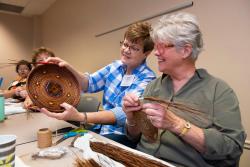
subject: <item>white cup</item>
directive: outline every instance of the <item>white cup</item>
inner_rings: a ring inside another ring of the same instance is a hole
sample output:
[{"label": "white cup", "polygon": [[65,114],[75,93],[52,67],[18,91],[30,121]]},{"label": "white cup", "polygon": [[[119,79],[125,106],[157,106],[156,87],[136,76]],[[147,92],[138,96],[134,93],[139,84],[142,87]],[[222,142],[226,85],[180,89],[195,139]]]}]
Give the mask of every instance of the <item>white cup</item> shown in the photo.
[{"label": "white cup", "polygon": [[0,135],[0,166],[9,166],[14,167],[15,165],[15,152],[16,136],[14,135]]}]

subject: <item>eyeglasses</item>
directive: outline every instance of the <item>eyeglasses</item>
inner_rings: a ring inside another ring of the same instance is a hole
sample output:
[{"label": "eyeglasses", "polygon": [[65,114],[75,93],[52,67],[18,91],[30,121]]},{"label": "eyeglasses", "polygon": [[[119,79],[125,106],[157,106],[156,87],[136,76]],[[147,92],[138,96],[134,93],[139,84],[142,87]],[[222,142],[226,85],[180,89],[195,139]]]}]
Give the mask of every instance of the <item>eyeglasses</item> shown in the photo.
[{"label": "eyeglasses", "polygon": [[176,46],[173,44],[157,43],[159,44],[155,44],[155,48],[157,49],[162,48],[160,49],[165,48],[171,48]]},{"label": "eyeglasses", "polygon": [[128,48],[131,52],[136,53],[134,52],[139,52],[140,50],[140,49],[134,46],[130,45],[127,43],[123,41],[121,41],[120,44],[120,46],[124,49]]},{"label": "eyeglasses", "polygon": [[20,68],[19,67],[18,72],[26,71],[30,71],[29,68]]}]

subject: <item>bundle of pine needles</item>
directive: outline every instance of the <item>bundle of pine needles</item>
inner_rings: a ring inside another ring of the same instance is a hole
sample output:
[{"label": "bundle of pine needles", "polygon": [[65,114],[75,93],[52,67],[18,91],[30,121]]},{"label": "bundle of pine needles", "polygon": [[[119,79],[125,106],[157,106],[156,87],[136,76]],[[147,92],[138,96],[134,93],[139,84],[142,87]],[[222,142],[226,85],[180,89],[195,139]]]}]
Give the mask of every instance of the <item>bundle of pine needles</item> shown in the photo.
[{"label": "bundle of pine needles", "polygon": [[74,165],[76,166],[74,167],[101,167],[94,159],[90,159],[86,160],[87,159],[80,159],[79,156],[76,160]]},{"label": "bundle of pine needles", "polygon": [[[158,103],[164,107],[166,111],[173,111],[173,109],[178,109],[179,112],[187,112],[193,114],[198,119],[205,121],[207,121],[208,120],[204,119],[204,113],[201,112],[201,111],[191,107],[185,104],[168,101],[154,97],[144,97],[143,100],[146,100],[152,102]],[[140,111],[139,112],[135,112],[135,116],[136,124],[140,126],[139,127],[142,133],[149,142],[154,142],[157,140],[158,134],[158,129],[155,127],[153,125],[149,119],[148,119],[146,114],[144,112]]]},{"label": "bundle of pine needles", "polygon": [[147,141],[152,143],[156,141],[158,136],[158,129],[154,126],[153,125],[149,119],[147,117],[146,113],[145,113],[141,111],[137,112],[134,113],[135,120],[137,125],[139,125],[138,127],[147,140]]},{"label": "bundle of pine needles", "polygon": [[168,166],[158,161],[150,159],[144,156],[140,155],[124,149],[115,145],[101,142],[90,142],[90,146],[93,151],[101,153],[116,161],[121,163],[127,167],[166,167]]}]

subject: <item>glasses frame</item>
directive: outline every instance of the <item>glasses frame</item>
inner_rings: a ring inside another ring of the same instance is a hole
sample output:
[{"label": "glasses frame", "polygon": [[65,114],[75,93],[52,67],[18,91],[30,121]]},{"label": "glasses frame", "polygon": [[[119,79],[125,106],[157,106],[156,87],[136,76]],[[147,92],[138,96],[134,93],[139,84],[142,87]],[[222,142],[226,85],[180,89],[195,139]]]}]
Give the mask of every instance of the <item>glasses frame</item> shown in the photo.
[{"label": "glasses frame", "polygon": [[131,52],[135,53],[140,51],[141,49],[130,45],[124,42],[125,41],[120,41],[120,45],[123,49],[127,49],[128,48]]}]

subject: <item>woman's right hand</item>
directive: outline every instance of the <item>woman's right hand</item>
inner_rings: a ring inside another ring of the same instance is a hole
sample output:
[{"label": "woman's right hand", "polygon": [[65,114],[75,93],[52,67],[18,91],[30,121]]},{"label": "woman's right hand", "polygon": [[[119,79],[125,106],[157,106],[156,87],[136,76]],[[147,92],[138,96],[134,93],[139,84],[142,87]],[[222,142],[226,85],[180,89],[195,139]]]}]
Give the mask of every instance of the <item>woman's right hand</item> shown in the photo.
[{"label": "woman's right hand", "polygon": [[142,109],[142,105],[141,107],[140,102],[138,96],[135,94],[128,94],[124,96],[123,101],[123,107],[122,107],[124,112],[125,112],[128,121],[135,119],[133,118],[134,112],[138,111]]},{"label": "woman's right hand", "polygon": [[70,66],[69,63],[58,57],[50,57],[46,59],[45,62],[47,63],[51,63],[56,64],[61,67],[69,67]]}]

